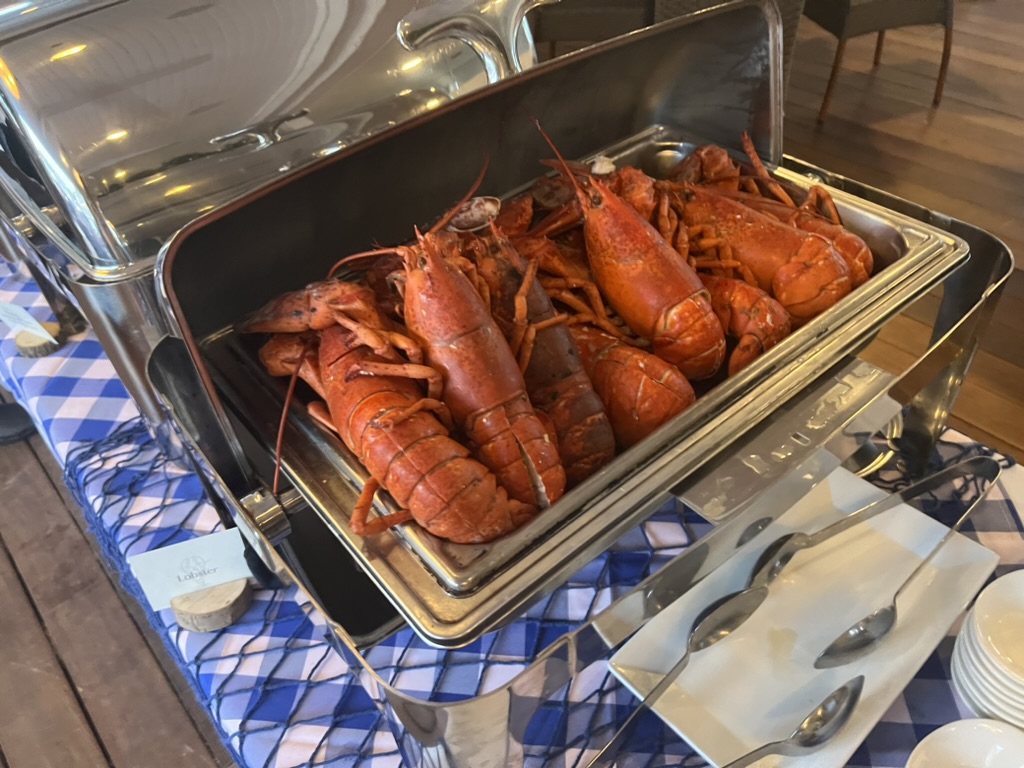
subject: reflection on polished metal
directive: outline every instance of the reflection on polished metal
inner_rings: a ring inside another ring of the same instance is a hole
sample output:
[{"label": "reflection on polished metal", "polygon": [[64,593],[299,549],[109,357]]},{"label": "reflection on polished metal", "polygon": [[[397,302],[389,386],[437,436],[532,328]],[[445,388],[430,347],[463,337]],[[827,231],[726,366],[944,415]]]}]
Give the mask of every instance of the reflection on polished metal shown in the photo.
[{"label": "reflection on polished metal", "polygon": [[558,2],[558,0],[527,0],[523,2],[510,2],[506,0],[494,0],[487,6],[495,12],[481,14],[479,4],[468,0],[447,0],[442,3],[412,12],[399,23],[397,33],[399,41],[410,50],[415,51],[436,42],[452,38],[458,39],[473,48],[481,58],[489,83],[494,83],[525,68],[521,60],[518,47],[508,41],[514,41],[528,12],[538,6]]},{"label": "reflection on polished metal", "polygon": [[301,503],[301,496],[293,489],[289,489],[283,492],[277,497],[265,489],[251,492],[241,500],[243,506],[249,514],[257,528],[271,543],[276,545],[288,537],[291,531],[286,510]]},{"label": "reflection on polished metal", "polygon": [[[29,239],[35,237],[37,233],[30,218],[25,214],[20,214],[11,218],[11,223],[21,234],[24,238]],[[51,205],[40,207],[39,212],[52,222],[58,228],[64,225],[64,221],[63,216],[60,211],[56,206]]]},{"label": "reflection on polished metal", "polygon": [[800,397],[800,406],[778,408],[744,438],[744,448],[716,463],[713,471],[709,468],[690,475],[682,485],[672,490],[682,501],[716,524],[723,522],[768,488],[793,467],[824,447],[842,460],[857,450],[868,435],[899,406],[884,395],[893,384],[894,375],[863,360],[849,358],[806,388]]},{"label": "reflection on polished metal", "polygon": [[843,467],[859,477],[867,477],[885,466],[896,454],[899,449],[898,441],[903,431],[903,417],[902,412],[898,412],[885,424],[884,428],[868,436],[858,449],[843,462]]},{"label": "reflection on polished metal", "polygon": [[283,140],[282,127],[290,122],[299,120],[309,115],[309,110],[304,107],[292,113],[239,129],[210,139],[210,144],[219,144],[241,138],[251,138],[257,145],[256,149],[263,149],[277,142]]}]

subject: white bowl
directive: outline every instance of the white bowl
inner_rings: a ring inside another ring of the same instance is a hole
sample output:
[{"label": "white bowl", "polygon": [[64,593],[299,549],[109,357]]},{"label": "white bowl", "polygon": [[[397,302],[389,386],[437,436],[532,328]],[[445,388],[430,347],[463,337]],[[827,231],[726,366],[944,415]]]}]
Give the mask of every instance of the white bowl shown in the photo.
[{"label": "white bowl", "polygon": [[1024,768],[1024,731],[1002,722],[986,719],[970,719],[953,722],[934,731],[922,740],[910,755],[905,768]]},{"label": "white bowl", "polygon": [[997,664],[1018,685],[1024,686],[1024,568],[1002,576],[984,589],[978,598],[972,611],[975,634],[983,652]]}]

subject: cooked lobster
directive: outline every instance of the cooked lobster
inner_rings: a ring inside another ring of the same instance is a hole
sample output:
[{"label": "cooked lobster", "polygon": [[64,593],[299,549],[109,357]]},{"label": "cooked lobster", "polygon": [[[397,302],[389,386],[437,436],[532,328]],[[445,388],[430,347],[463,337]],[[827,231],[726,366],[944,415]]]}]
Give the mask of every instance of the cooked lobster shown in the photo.
[{"label": "cooked lobster", "polygon": [[584,369],[576,344],[564,322],[565,317],[557,315],[547,294],[535,276],[536,266],[530,266],[496,225],[489,236],[471,242],[470,249],[481,277],[489,288],[492,314],[519,359],[528,395],[534,407],[550,419],[558,441],[558,451],[564,466],[569,488],[582,481],[614,457],[615,439],[602,403]]},{"label": "cooked lobster", "polygon": [[[433,412],[439,404],[425,398],[415,381],[405,376],[365,375],[375,367],[401,364],[403,358],[385,344],[379,353],[366,343],[372,336],[357,333],[337,321],[312,334],[287,333],[273,336],[261,350],[260,357],[272,375],[287,375],[297,371],[326,401],[332,423],[342,440],[372,476],[352,513],[351,525],[355,533],[369,535],[412,520],[432,534],[457,543],[479,543],[492,540],[519,528],[536,514],[537,507],[510,499],[492,472],[470,456],[469,450],[453,439]],[[344,297],[345,311],[337,301],[329,311],[337,319],[345,312],[347,322],[357,321],[361,328],[388,332],[386,322],[376,313],[370,289],[344,281],[313,285],[312,291]],[[286,301],[273,302],[239,327],[242,331],[274,330],[274,326],[295,328],[296,317],[286,309],[301,304],[300,292],[289,294]],[[371,500],[379,484],[388,490],[403,511],[372,520],[368,518]]]},{"label": "cooked lobster", "polygon": [[[460,239],[442,231],[452,217],[471,196],[483,177],[483,172],[468,194],[425,234],[417,233],[418,242],[414,245],[392,247],[346,257],[332,267],[330,275],[344,265],[371,255],[398,254],[404,265],[399,277],[404,301],[402,316],[410,333],[423,350],[429,367],[440,374],[444,384],[438,393],[481,462],[491,469],[513,498],[540,508],[553,504],[564,492],[567,478],[555,444],[530,403],[523,377],[509,346],[480,295],[484,286],[473,283],[462,269],[471,265],[458,251]],[[397,367],[386,372],[398,375]],[[414,369],[408,375],[420,375]]]},{"label": "cooked lobster", "polygon": [[572,180],[582,212],[588,262],[597,284],[608,303],[636,334],[651,341],[655,354],[678,367],[689,378],[700,379],[712,376],[722,363],[725,351],[724,333],[714,313],[706,290],[693,269],[634,209],[598,180],[589,175],[581,182],[548,139],[550,145],[563,164],[566,177]]},{"label": "cooked lobster", "polygon": [[782,305],[758,287],[739,280],[701,273],[701,279],[709,290],[713,307],[726,333],[736,338],[738,342],[729,356],[728,375],[734,375],[789,334],[791,330],[791,318]]},{"label": "cooked lobster", "polygon": [[[663,187],[673,198],[672,205],[679,213],[685,226],[701,234],[700,249],[715,249],[717,255],[709,260],[709,266],[717,266],[724,262],[737,261],[744,273],[748,270],[758,285],[781,303],[797,322],[807,321],[833,305],[851,291],[852,285],[849,268],[827,239],[798,229],[753,209],[730,197],[703,186],[684,184]],[[696,256],[696,262],[699,266],[703,261]]]}]

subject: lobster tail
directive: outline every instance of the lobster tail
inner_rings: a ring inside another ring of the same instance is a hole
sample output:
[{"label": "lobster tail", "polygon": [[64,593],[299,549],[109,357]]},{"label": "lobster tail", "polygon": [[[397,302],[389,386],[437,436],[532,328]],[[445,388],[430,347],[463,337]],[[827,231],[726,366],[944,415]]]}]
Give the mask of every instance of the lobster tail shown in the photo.
[{"label": "lobster tail", "polygon": [[684,375],[676,368],[655,355],[622,343],[613,337],[589,326],[576,325],[571,327],[573,336],[577,342],[587,371],[599,396],[604,403],[618,444],[623,448],[628,448],[643,439],[660,426],[692,405],[696,395]]},{"label": "lobster tail", "polygon": [[[490,471],[470,456],[467,449],[449,436],[443,425],[429,411],[412,409],[422,398],[416,383],[407,378],[381,375],[357,375],[367,362],[387,362],[362,345],[353,347],[352,333],[339,325],[321,332],[320,361],[329,411],[344,443],[352,450],[377,482],[387,488],[395,500],[428,532],[456,543],[482,543],[512,532],[536,514],[536,507],[510,499]],[[409,413],[400,419],[387,419],[394,413]]]},{"label": "lobster tail", "polygon": [[714,310],[726,332],[739,340],[730,355],[728,372],[731,377],[790,333],[791,327],[790,317],[781,304],[759,288],[738,280],[701,274],[702,280],[709,290]]}]

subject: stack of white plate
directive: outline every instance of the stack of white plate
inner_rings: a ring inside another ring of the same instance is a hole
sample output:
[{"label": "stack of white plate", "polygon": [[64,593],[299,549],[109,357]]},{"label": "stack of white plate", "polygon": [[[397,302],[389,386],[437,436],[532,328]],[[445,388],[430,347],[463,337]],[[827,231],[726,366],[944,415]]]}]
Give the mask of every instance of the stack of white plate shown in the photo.
[{"label": "stack of white plate", "polygon": [[1024,570],[1018,570],[997,579],[984,589],[966,618],[956,641],[952,661],[952,679],[959,696],[978,715],[1003,721],[1024,728]]}]

